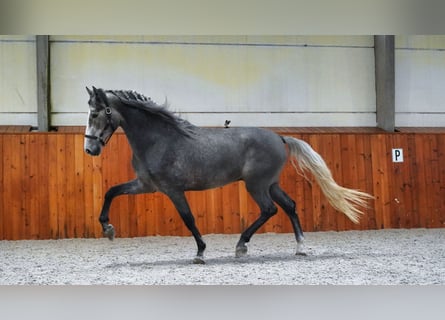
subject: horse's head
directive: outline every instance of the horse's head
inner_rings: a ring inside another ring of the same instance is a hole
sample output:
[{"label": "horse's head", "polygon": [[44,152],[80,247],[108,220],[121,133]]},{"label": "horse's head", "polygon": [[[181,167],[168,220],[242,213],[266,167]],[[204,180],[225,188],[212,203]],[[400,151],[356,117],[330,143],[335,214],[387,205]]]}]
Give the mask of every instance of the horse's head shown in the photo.
[{"label": "horse's head", "polygon": [[118,121],[111,107],[105,92],[103,89],[96,89],[93,85],[92,90],[87,87],[87,91],[90,97],[88,102],[89,106],[88,120],[85,133],[84,149],[86,153],[95,156],[99,155],[103,146],[105,146],[118,126]]}]

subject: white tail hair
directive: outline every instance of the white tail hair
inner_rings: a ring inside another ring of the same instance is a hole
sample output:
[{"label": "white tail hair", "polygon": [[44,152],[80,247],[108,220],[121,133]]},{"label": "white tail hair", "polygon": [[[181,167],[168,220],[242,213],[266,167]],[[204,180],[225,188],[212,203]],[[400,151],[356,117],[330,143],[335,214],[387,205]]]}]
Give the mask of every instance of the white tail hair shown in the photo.
[{"label": "white tail hair", "polygon": [[337,210],[344,213],[353,223],[358,223],[360,217],[363,213],[358,207],[367,207],[367,200],[375,198],[372,195],[356,190],[343,187],[337,184],[333,178],[330,170],[323,159],[309,144],[302,140],[287,136],[282,137],[288,146],[292,164],[296,170],[308,180],[304,173],[309,170],[313,175],[330,204]]}]

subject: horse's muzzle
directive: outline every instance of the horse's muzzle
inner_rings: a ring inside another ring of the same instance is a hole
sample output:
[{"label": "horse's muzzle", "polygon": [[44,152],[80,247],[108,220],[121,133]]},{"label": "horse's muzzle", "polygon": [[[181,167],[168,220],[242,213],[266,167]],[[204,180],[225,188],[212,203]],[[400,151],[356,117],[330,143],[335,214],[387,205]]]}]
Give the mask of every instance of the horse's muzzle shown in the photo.
[{"label": "horse's muzzle", "polygon": [[101,148],[96,146],[88,146],[90,147],[85,147],[84,151],[89,155],[94,156],[98,156],[100,154],[101,150]]}]

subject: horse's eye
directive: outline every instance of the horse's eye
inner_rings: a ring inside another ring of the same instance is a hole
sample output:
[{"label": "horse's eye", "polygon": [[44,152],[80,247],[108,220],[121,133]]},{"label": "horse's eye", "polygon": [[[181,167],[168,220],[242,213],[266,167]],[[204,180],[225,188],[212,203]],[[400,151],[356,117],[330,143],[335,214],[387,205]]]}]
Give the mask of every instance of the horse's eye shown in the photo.
[{"label": "horse's eye", "polygon": [[91,117],[93,118],[97,118],[99,114],[97,113],[91,113]]}]

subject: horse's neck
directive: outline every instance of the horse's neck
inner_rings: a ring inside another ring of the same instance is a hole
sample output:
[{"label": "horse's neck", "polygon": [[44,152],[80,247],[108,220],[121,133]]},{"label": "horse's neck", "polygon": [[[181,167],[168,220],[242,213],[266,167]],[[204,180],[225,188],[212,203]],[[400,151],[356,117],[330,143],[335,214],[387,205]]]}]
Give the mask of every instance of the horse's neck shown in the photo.
[{"label": "horse's neck", "polygon": [[178,133],[172,128],[169,131],[168,127],[159,120],[152,116],[147,116],[142,110],[133,109],[132,111],[128,110],[124,113],[120,113],[123,119],[121,126],[124,131],[131,146],[134,154],[138,152],[145,152],[149,149],[160,143],[166,144],[168,139],[178,139],[174,136]]}]

